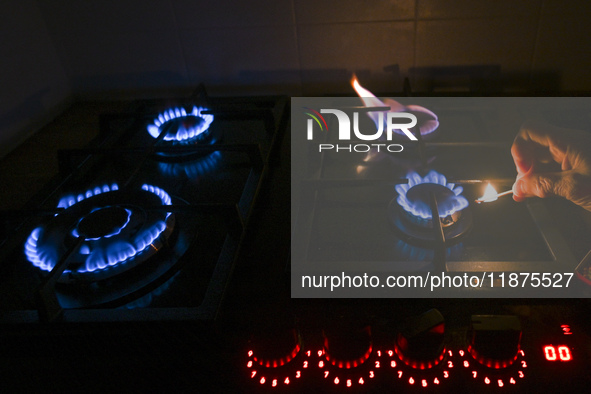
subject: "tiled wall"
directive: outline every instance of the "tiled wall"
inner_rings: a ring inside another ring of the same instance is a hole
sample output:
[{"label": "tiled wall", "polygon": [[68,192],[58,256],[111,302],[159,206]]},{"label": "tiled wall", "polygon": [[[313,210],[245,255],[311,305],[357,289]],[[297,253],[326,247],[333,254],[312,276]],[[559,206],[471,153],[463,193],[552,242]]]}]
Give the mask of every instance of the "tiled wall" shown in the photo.
[{"label": "tiled wall", "polygon": [[38,0],[51,33],[59,43],[59,50],[75,89],[89,95],[111,89],[159,88],[186,86],[204,82],[214,90],[231,92],[238,86],[246,93],[324,94],[349,91],[348,80],[355,71],[369,88],[384,92],[401,90],[403,77],[408,76],[417,90],[449,89],[474,79],[496,79],[491,86],[508,90],[591,90],[591,78],[587,78],[587,70],[591,69],[591,6],[583,0],[565,2],[558,0],[367,0],[254,0],[246,1],[226,0],[206,1],[184,0],[114,0],[92,1],[62,0]]},{"label": "tiled wall", "polygon": [[0,35],[4,55],[1,70],[3,92],[0,96],[0,142],[11,136],[11,131],[23,126],[32,115],[40,114],[73,93],[85,98],[98,97],[117,98],[124,94],[160,94],[204,82],[213,94],[245,94],[279,93],[294,95],[350,93],[349,80],[354,72],[368,88],[379,93],[401,91],[404,77],[409,77],[414,91],[482,89],[510,91],[591,91],[591,6],[588,1],[534,0],[324,0],[223,0],[207,1],[185,0],[25,0],[11,2],[0,15]]},{"label": "tiled wall", "polygon": [[0,46],[2,53],[0,63],[0,158],[36,130],[36,126],[47,121],[59,111],[72,92],[68,80],[47,29],[41,12],[34,0],[3,2],[0,14]]}]

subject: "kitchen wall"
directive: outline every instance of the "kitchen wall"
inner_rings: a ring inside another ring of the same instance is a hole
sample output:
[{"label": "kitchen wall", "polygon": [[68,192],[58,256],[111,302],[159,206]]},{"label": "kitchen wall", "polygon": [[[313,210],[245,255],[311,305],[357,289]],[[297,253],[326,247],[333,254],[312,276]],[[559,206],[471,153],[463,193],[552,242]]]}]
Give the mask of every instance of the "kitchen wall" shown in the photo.
[{"label": "kitchen wall", "polygon": [[350,92],[348,84],[351,73],[356,72],[366,85],[381,92],[402,90],[402,77],[409,76],[416,90],[479,88],[514,90],[591,90],[591,79],[585,76],[591,65],[591,8],[587,1],[533,0],[494,0],[484,1],[462,0],[256,0],[244,1],[226,0],[206,1],[184,0],[113,0],[91,1],[63,0],[38,0],[48,27],[59,46],[60,54],[76,92],[88,97],[108,90],[139,89],[153,90],[187,86],[205,82],[214,91],[261,93],[274,92],[301,95]]},{"label": "kitchen wall", "polygon": [[2,3],[2,12],[0,12],[0,46],[1,50],[0,71],[0,158],[63,110],[72,94],[69,81],[45,24],[44,18],[35,0],[10,0]]},{"label": "kitchen wall", "polygon": [[497,92],[522,92],[591,91],[591,79],[586,75],[591,68],[591,7],[587,1],[533,0],[389,0],[256,0],[244,1],[226,0],[206,1],[184,0],[28,0],[11,3],[8,12],[3,12],[2,38],[11,55],[2,67],[2,76],[8,89],[1,95],[0,118],[3,139],[11,135],[3,130],[25,125],[31,114],[39,114],[68,95],[86,99],[176,94],[204,81],[212,94],[270,94],[310,95],[351,92],[348,81],[355,72],[364,85],[378,93],[401,91],[403,78],[408,76],[414,91],[475,90]]}]

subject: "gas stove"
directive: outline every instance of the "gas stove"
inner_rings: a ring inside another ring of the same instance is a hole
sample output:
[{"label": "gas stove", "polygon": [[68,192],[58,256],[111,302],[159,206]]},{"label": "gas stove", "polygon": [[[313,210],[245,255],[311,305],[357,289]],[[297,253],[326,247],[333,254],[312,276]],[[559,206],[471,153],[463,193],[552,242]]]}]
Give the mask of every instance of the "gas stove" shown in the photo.
[{"label": "gas stove", "polygon": [[[291,283],[294,309],[290,346],[284,334],[254,334],[242,362],[253,387],[308,389],[321,386],[323,391],[404,392],[424,391],[447,392],[504,391],[529,392],[565,390],[561,383],[566,375],[573,393],[590,384],[583,370],[589,359],[586,316],[588,291],[581,268],[589,265],[589,213],[563,200],[534,200],[518,204],[508,196],[489,201],[481,197],[492,184],[499,190],[510,190],[516,176],[510,148],[520,124],[531,116],[568,127],[566,119],[555,116],[562,111],[574,120],[588,117],[590,100],[566,98],[407,98],[378,100],[365,91],[364,103],[349,98],[292,98],[292,221],[293,225]],[[393,118],[377,117],[384,107],[417,114],[412,138],[389,127]],[[542,276],[556,288],[535,300],[542,292],[524,285],[523,278]],[[320,298],[323,306],[314,311],[307,297]],[[309,118],[313,114],[323,122],[317,126]],[[282,338],[281,345],[263,337]],[[575,362],[574,351],[579,348],[580,363]],[[558,276],[569,279],[558,284]]]},{"label": "gas stove", "polygon": [[[368,113],[383,111],[381,101],[368,108],[358,106],[360,99],[340,98],[294,99],[292,110],[293,145],[295,173],[292,180],[294,223],[292,250],[292,266],[298,271],[292,277],[292,294],[298,297],[407,297],[535,297],[539,288],[532,286],[503,286],[505,277],[542,272],[554,277],[555,292],[547,291],[545,297],[580,297],[586,290],[579,280],[566,284],[589,249],[591,236],[588,213],[565,201],[556,199],[544,200],[536,199],[520,204],[507,197],[478,203],[487,189],[511,190],[516,173],[510,150],[514,135],[524,121],[531,117],[553,121],[552,111],[570,113],[580,111],[579,119],[588,113],[589,99],[557,98],[412,98],[405,99],[409,108],[428,108],[432,118],[436,116],[438,127],[424,136],[417,124],[415,141],[392,132],[386,139],[386,126],[378,127],[378,133],[370,132],[372,120]],[[386,274],[423,274],[422,283],[430,286],[396,286],[386,285]],[[307,114],[296,111],[306,105],[324,109],[328,133],[310,123],[306,135]],[[470,280],[470,285],[442,288],[436,284],[458,274],[465,283],[464,272]],[[349,119],[354,119],[351,127],[359,138],[350,138],[342,124],[349,124]],[[450,273],[426,278],[426,273]],[[330,114],[341,113],[344,120]],[[422,124],[433,124],[431,118]],[[555,282],[562,275],[563,283]]]},{"label": "gas stove", "polygon": [[190,319],[212,320],[217,314],[225,288],[236,260],[259,193],[287,124],[288,114],[286,98],[224,99],[209,98],[202,87],[189,99],[138,101],[134,111],[100,115],[101,133],[87,148],[58,151],[59,175],[22,210],[4,213],[15,227],[2,243],[2,287],[10,296],[2,299],[2,308],[17,322],[24,318],[43,321],[75,321],[93,315],[93,309],[101,308],[101,320],[120,320],[121,308],[133,316],[135,308],[151,309],[150,319],[173,319],[185,316]]},{"label": "gas stove", "polygon": [[250,328],[254,333],[234,361],[242,370],[240,386],[249,392],[300,392],[306,390],[329,392],[383,392],[391,389],[400,392],[510,392],[582,392],[590,384],[585,370],[589,360],[589,339],[585,314],[589,312],[588,303],[583,300],[570,300],[568,305],[556,301],[504,300],[429,299],[421,300],[333,300],[324,302],[322,307],[312,302],[295,303],[292,324],[286,324],[287,319],[273,319],[274,326]]},{"label": "gas stove", "polygon": [[[511,186],[515,175],[508,148],[519,121],[511,115],[504,135],[495,133],[507,121],[494,106],[474,106],[461,97],[445,108],[423,98],[420,104],[436,113],[439,125],[421,131],[421,143],[400,153],[342,155],[327,150],[297,185],[301,198],[312,198],[314,209],[297,210],[297,226],[290,226],[291,196],[289,118],[289,100],[285,97],[209,97],[201,87],[192,96],[169,100],[138,100],[129,111],[100,114],[101,133],[88,147],[59,151],[59,174],[20,210],[2,212],[6,230],[0,248],[1,364],[5,375],[25,392],[50,386],[60,391],[177,390],[212,392],[382,392],[390,389],[405,392],[543,391],[549,389],[581,392],[590,383],[584,371],[591,354],[586,317],[591,310],[586,299],[488,299],[485,292],[460,298],[291,298],[293,260],[321,266],[340,264],[347,273],[361,261],[369,274],[382,271],[386,263],[402,274],[446,266],[446,272],[482,272],[509,267],[521,271],[565,262],[569,265],[584,262],[591,235],[586,217],[577,208],[558,200],[519,204],[506,197],[493,203],[473,204],[489,182],[502,191]],[[353,215],[359,231],[330,223],[345,213]],[[548,110],[544,115],[552,121],[555,113]],[[371,244],[371,255],[361,250]]]}]

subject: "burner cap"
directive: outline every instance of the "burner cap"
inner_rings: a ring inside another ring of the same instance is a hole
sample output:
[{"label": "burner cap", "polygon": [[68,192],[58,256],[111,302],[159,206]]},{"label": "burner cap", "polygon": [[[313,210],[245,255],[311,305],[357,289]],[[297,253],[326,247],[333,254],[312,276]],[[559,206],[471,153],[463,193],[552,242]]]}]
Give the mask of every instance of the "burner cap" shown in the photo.
[{"label": "burner cap", "polygon": [[[405,195],[406,199],[417,211],[431,214],[431,193],[435,196],[437,202],[439,214],[452,213],[439,217],[444,233],[446,245],[450,246],[458,242],[470,229],[472,222],[472,215],[468,206],[463,209],[455,210],[457,197],[453,190],[446,186],[434,183],[420,183],[409,188]],[[388,210],[388,215],[391,223],[398,236],[407,243],[417,246],[430,248],[436,246],[439,242],[434,229],[434,224],[431,218],[426,219],[405,210],[395,198],[390,204]]]},{"label": "burner cap", "polygon": [[119,206],[107,206],[93,211],[81,219],[77,226],[78,234],[86,239],[98,239],[96,238],[106,237],[117,234],[129,221],[131,211]]},{"label": "burner cap", "polygon": [[179,142],[186,141],[197,137],[201,135],[201,133],[197,134],[196,132],[205,121],[200,116],[188,115],[186,116],[173,119],[166,123],[164,128],[168,138],[165,140],[175,140]]},{"label": "burner cap", "polygon": [[421,227],[433,228],[431,204],[431,194],[433,194],[437,202],[440,221],[443,227],[447,227],[456,223],[462,215],[462,210],[449,209],[449,207],[453,207],[456,196],[454,192],[445,186],[439,184],[429,183],[424,183],[413,186],[409,189],[406,195],[407,200],[417,209],[422,212],[428,213],[430,217],[426,219],[416,216],[412,213],[405,210],[405,219],[413,225]]},{"label": "burner cap", "polygon": [[192,111],[188,112],[183,107],[171,108],[159,114],[152,124],[148,125],[147,129],[149,134],[154,138],[159,138],[161,132],[166,134],[162,137],[166,141],[174,141],[182,143],[190,143],[190,141],[203,138],[213,120],[213,115],[201,113],[207,108],[198,107],[194,106]]},{"label": "burner cap", "polygon": [[67,208],[55,216],[45,224],[35,229],[27,239],[25,251],[28,260],[34,265],[45,271],[51,271],[60,258],[77,239],[83,240],[78,248],[68,255],[68,267],[58,279],[58,283],[89,283],[114,277],[139,265],[158,252],[169,238],[173,230],[175,222],[175,214],[163,210],[146,208],[172,205],[171,197],[163,190],[157,187],[145,184],[137,189],[132,187],[122,190],[115,184],[90,189],[78,195],[67,195],[61,199],[57,206]]},{"label": "burner cap", "polygon": [[[148,133],[154,138],[158,138],[163,134],[162,140],[157,143],[158,147],[171,148],[169,147],[186,148],[205,147],[217,143],[221,138],[221,133],[219,129],[212,130],[210,126],[214,118],[213,114],[206,114],[207,109],[195,106],[192,111],[187,112],[183,107],[172,108],[164,111],[147,127]],[[195,159],[212,154],[212,150],[206,149],[192,149],[186,150],[180,149],[177,151],[157,151],[154,155],[157,161],[166,162],[177,162]]]},{"label": "burner cap", "polygon": [[427,206],[429,211],[431,211],[430,207],[431,201],[431,192],[435,195],[436,200],[439,205],[445,204],[455,197],[455,193],[445,186],[433,183],[421,183],[410,188],[407,193],[406,196],[409,201],[414,204],[418,204]]},{"label": "burner cap", "polygon": [[183,128],[188,129],[196,127],[196,126],[204,121],[201,117],[195,116],[186,116],[188,117],[181,118],[177,118],[180,124]]},{"label": "burner cap", "polygon": [[[388,206],[388,216],[393,229],[399,238],[405,242],[412,245],[429,248],[435,247],[440,244],[436,233],[434,230],[432,220],[428,220],[412,216],[398,205],[397,199],[393,199]],[[446,246],[450,246],[458,243],[465,234],[470,230],[472,223],[472,214],[469,208],[466,208],[447,217],[440,219],[444,233]]]}]

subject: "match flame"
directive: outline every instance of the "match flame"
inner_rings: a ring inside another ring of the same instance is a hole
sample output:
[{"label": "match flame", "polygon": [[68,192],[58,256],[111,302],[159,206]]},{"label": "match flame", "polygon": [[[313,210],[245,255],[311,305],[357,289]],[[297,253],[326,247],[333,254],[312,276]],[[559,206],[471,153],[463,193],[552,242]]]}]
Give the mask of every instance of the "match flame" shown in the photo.
[{"label": "match flame", "polygon": [[495,188],[489,183],[488,184],[485,189],[483,196],[478,199],[478,201],[483,202],[490,202],[494,201],[498,199],[498,194]]},{"label": "match flame", "polygon": [[[355,75],[350,82],[358,95],[361,99],[366,107],[390,107],[390,111],[395,112],[401,112],[405,110],[404,106],[393,100],[387,98],[386,103],[377,98],[374,94],[360,85]],[[373,111],[368,113],[368,115],[373,121],[376,125],[376,127],[379,127],[379,112]]]},{"label": "match flame", "polygon": [[[361,86],[354,74],[350,83],[366,107],[389,107],[389,110],[381,112],[408,112],[414,114],[417,118],[417,125],[422,136],[426,136],[434,131],[438,128],[439,124],[437,115],[428,109],[417,105],[404,105],[390,98],[386,98],[382,101],[376,97],[373,93]],[[393,156],[371,149],[363,160],[365,162],[375,162],[387,158],[394,161]],[[382,126],[385,130],[385,125],[379,125],[380,119],[380,112],[376,111],[372,111],[367,113],[378,129]],[[360,165],[356,168],[359,175],[365,169],[364,165]],[[403,131],[395,129],[393,132],[399,135],[404,135]],[[383,123],[387,116],[383,115],[381,120]]]},{"label": "match flame", "polygon": [[366,107],[381,106],[387,106],[380,100],[372,93],[368,90],[362,87],[357,80],[356,76],[353,76],[351,83],[356,92],[363,102]]},{"label": "match flame", "polygon": [[[408,112],[414,114],[417,118],[420,133],[424,136],[430,134],[438,128],[439,124],[437,115],[428,109],[421,106],[409,104],[410,105],[404,105],[390,98],[387,98],[382,101],[376,97],[373,93],[361,86],[355,76],[352,77],[351,84],[366,107],[388,107],[390,108],[388,112]],[[368,112],[368,115],[379,129],[379,112],[375,111]],[[398,134],[403,135],[402,130],[393,130]]]}]

